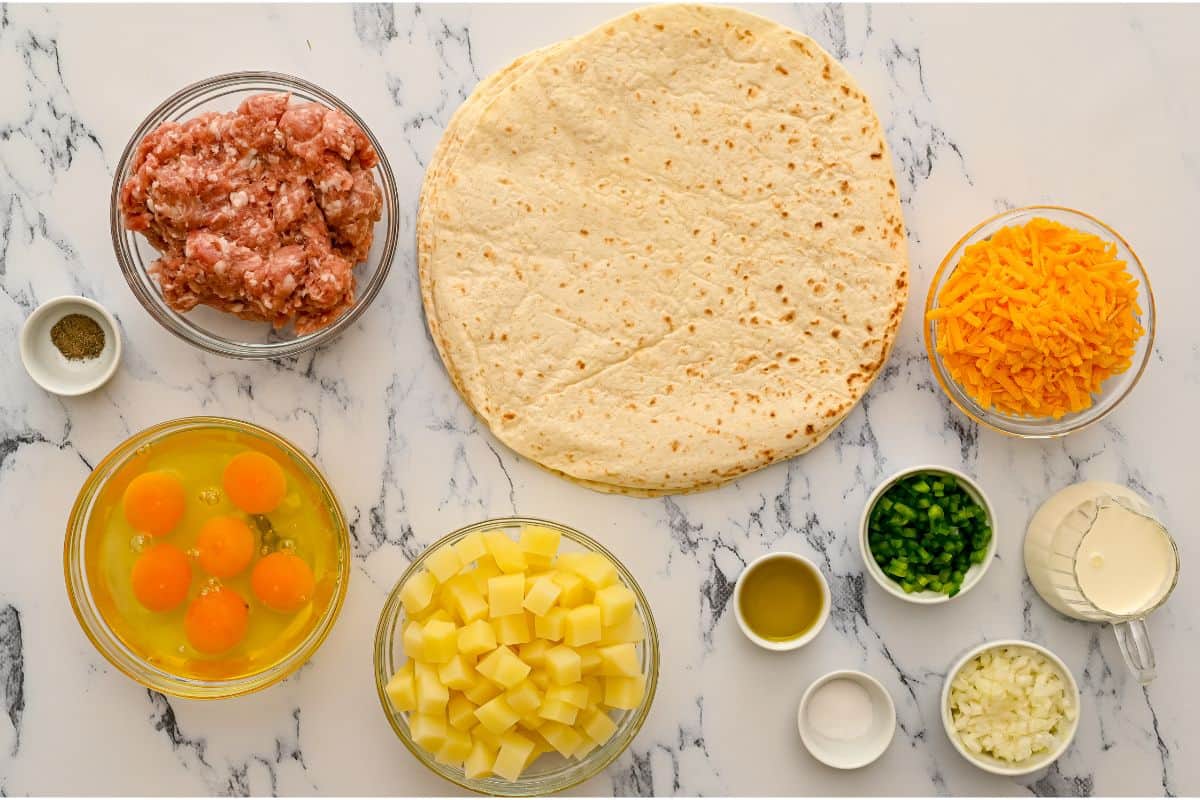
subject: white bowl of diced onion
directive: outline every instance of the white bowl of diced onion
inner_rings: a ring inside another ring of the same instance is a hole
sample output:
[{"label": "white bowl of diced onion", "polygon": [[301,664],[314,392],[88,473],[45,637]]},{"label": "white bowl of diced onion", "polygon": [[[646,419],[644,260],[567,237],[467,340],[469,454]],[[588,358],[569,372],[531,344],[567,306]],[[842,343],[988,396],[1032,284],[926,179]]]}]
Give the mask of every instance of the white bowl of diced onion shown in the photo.
[{"label": "white bowl of diced onion", "polygon": [[1023,639],[987,642],[966,652],[947,673],[941,697],[941,714],[946,734],[958,752],[970,763],[993,774],[1009,776],[1025,775],[1049,766],[1070,746],[1079,725],[1080,689],[1064,662],[1048,649]]}]

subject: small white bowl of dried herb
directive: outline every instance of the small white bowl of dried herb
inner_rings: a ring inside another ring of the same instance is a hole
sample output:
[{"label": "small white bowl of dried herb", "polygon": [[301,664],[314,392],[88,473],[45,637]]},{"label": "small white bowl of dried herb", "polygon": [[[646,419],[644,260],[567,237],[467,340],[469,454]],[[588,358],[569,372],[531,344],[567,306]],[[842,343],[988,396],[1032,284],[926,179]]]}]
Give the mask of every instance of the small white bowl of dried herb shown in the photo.
[{"label": "small white bowl of dried herb", "polygon": [[22,362],[28,374],[41,387],[51,393],[66,396],[82,395],[102,386],[114,373],[121,358],[122,346],[118,322],[103,306],[91,299],[79,296],[61,296],[47,301],[34,310],[25,321],[21,331],[19,345]]},{"label": "small white bowl of dried herb", "polygon": [[963,595],[981,580],[996,554],[996,517],[992,504],[976,481],[958,470],[936,465],[920,465],[901,470],[883,481],[868,499],[860,522],[860,546],[867,572],[888,593],[915,604],[938,604]]}]

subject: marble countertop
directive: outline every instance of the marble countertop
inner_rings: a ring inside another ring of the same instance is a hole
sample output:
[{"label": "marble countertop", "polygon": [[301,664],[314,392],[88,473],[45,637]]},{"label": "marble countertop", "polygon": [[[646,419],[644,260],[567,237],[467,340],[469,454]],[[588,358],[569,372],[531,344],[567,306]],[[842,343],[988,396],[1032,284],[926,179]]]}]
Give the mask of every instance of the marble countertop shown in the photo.
[{"label": "marble countertop", "polygon": [[[634,571],[649,595],[662,633],[663,677],[650,718],[632,747],[603,774],[576,790],[590,794],[1195,794],[1200,792],[1200,728],[1191,717],[1200,649],[1200,583],[1188,570],[1170,604],[1150,619],[1160,677],[1144,689],[1129,677],[1109,631],[1059,617],[1040,601],[1025,578],[1019,547],[1028,515],[1050,491],[1082,478],[1115,480],[1143,492],[1177,537],[1190,568],[1200,431],[1194,419],[1200,395],[1200,278],[1192,242],[1200,200],[1199,6],[770,6],[756,10],[814,37],[853,71],[884,119],[904,199],[913,270],[911,302],[891,362],[866,399],[820,449],[714,492],[651,501],[598,495],[547,475],[497,443],[456,396],[424,331],[411,238],[422,171],[449,116],[480,78],[521,53],[578,33],[623,10],[615,6],[62,6],[0,6],[0,511],[0,794],[444,794],[455,788],[426,772],[395,739],[380,710],[371,677],[371,639],[383,597],[415,552],[451,528],[515,511],[562,520],[602,538]],[[401,186],[403,243],[385,291],[359,323],[331,347],[278,363],[247,363],[207,356],[165,333],[139,306],[115,266],[107,228],[111,173],[131,131],[152,106],[179,87],[210,74],[248,68],[275,69],[311,78],[351,103],[384,142]],[[314,455],[332,480],[353,523],[353,573],[345,610],[330,639],[305,669],[279,686],[233,702],[186,702],[146,691],[108,666],[79,631],[62,588],[61,539],[68,509],[90,467],[127,435],[161,420],[199,412],[246,418],[274,429]],[[936,390],[920,341],[919,308],[933,270],[949,245],[975,222],[1005,207],[1041,201],[1083,208],[1114,224],[1138,250],[1154,279],[1161,325],[1151,364],[1134,394],[1102,424],[1057,442],[1014,441],[970,424]],[[865,578],[853,533],[866,495],[885,474],[916,462],[940,462],[977,474],[999,510],[999,559],[977,589],[946,607],[916,608],[890,597]],[[964,763],[943,734],[936,706],[944,671],[962,650],[987,638],[1031,637],[1062,655],[1083,689],[1082,720],[1076,742],[1052,769],[1020,780],[990,776]],[[127,344],[123,367],[103,390],[75,400],[41,392],[20,369],[16,333],[37,303],[66,292],[94,296],[119,316]],[[746,561],[776,547],[798,551],[820,562],[833,588],[831,623],[813,644],[789,655],[760,651],[740,636],[728,607],[733,582]],[[895,698],[899,724],[894,744],[877,764],[848,774],[822,767],[802,749],[795,727],[795,706],[809,681],[833,668],[859,668],[879,677]]]}]

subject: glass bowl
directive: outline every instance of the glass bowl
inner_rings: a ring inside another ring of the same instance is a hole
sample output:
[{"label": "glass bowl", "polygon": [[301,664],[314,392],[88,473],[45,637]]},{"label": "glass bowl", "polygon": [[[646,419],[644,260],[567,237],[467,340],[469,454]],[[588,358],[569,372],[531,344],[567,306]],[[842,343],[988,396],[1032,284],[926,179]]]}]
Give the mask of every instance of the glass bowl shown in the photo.
[{"label": "glass bowl", "polygon": [[[302,452],[284,438],[247,422],[217,417],[190,417],[164,422],[141,431],[121,443],[100,462],[85,481],[69,514],[64,551],[64,571],[70,602],[83,631],[99,652],[123,674],[151,689],[183,698],[210,699],[232,697],[257,691],[281,681],[305,663],[326,639],[339,615],[347,589],[350,561],[349,530],[334,492],[313,462]],[[316,491],[329,513],[335,534],[337,555],[335,585],[310,632],[280,662],[257,672],[229,680],[207,680],[176,675],[152,663],[127,644],[108,624],[98,603],[85,562],[91,516],[108,481],[132,459],[150,447],[180,432],[199,429],[227,431],[255,438],[268,449],[291,461]]]},{"label": "glass bowl", "polygon": [[[401,576],[388,596],[380,616],[374,643],[374,669],[377,692],[384,712],[400,740],[421,763],[445,779],[467,790],[495,796],[525,797],[559,792],[575,786],[597,775],[626,749],[639,732],[650,710],[657,686],[660,656],[658,634],[647,599],[631,573],[615,556],[595,540],[576,530],[560,524],[535,518],[509,517],[488,520],[459,529],[443,537],[426,549]],[[405,618],[399,591],[406,581],[423,568],[429,555],[441,546],[456,542],[471,533],[495,530],[514,531],[525,525],[537,525],[554,529],[562,534],[561,552],[588,551],[601,553],[615,565],[621,580],[635,595],[635,613],[641,617],[647,636],[638,648],[641,667],[646,677],[646,689],[640,706],[615,718],[617,729],[611,738],[579,761],[569,760],[552,751],[543,755],[513,783],[497,776],[481,779],[467,778],[461,768],[442,764],[412,740],[406,714],[394,711],[385,691],[386,683],[405,659],[402,649],[401,634]]]},{"label": "glass bowl", "polygon": [[[1148,276],[1141,261],[1124,238],[1105,223],[1081,211],[1059,206],[1029,206],[1003,212],[981,222],[963,236],[951,249],[942,261],[933,277],[926,300],[924,328],[926,348],[935,378],[952,403],[970,418],[987,427],[1015,437],[1036,439],[1060,437],[1087,427],[1107,416],[1133,389],[1147,366],[1154,342],[1156,318],[1154,297]],[[958,264],[966,247],[990,237],[1002,228],[1024,224],[1037,217],[1048,219],[1099,237],[1115,245],[1118,257],[1126,262],[1128,271],[1138,281],[1137,302],[1142,311],[1138,319],[1145,332],[1138,341],[1128,369],[1120,374],[1111,376],[1101,385],[1101,392],[1092,396],[1093,405],[1081,411],[1067,414],[1060,418],[1021,416],[1005,413],[993,408],[984,408],[961,387],[944,366],[937,348],[937,322],[928,320],[928,313],[938,307],[938,295]]]},{"label": "glass bowl", "polygon": [[[396,182],[383,148],[362,119],[336,96],[301,78],[273,72],[239,72],[215,76],[182,88],[154,109],[136,129],[122,154],[115,173],[110,200],[110,230],[116,257],[131,290],[151,316],[171,333],[210,353],[238,358],[276,358],[294,355],[335,339],[361,316],[379,293],[390,270],[399,237],[399,205]],[[233,110],[250,95],[287,91],[300,100],[317,102],[345,113],[362,129],[380,158],[373,172],[382,190],[382,217],[373,230],[375,234],[367,261],[354,266],[358,295],[353,305],[327,327],[299,336],[289,328],[277,332],[270,323],[247,321],[204,305],[182,314],[168,306],[155,279],[147,270],[160,255],[143,236],[124,228],[119,200],[121,187],[129,178],[137,147],[145,136],[163,122],[183,120],[204,112]]]}]

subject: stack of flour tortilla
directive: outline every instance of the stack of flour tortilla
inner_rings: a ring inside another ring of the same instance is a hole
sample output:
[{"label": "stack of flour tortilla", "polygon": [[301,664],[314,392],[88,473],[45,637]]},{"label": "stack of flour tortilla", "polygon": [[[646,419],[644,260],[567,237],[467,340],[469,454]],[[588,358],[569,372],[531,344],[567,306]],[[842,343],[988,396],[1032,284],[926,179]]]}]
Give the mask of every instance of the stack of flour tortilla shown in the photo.
[{"label": "stack of flour tortilla", "polygon": [[654,495],[707,489],[810,449],[827,437],[863,395],[888,356],[908,296],[905,231],[889,153],[871,103],[844,69],[810,38],[752,14],[711,6],[656,6],[627,14],[573,39],[530,53],[483,81],[453,117],[428,169],[421,196],[418,236],[420,276],[429,329],[453,383],[498,438],[518,453],[573,480],[602,491]]}]

